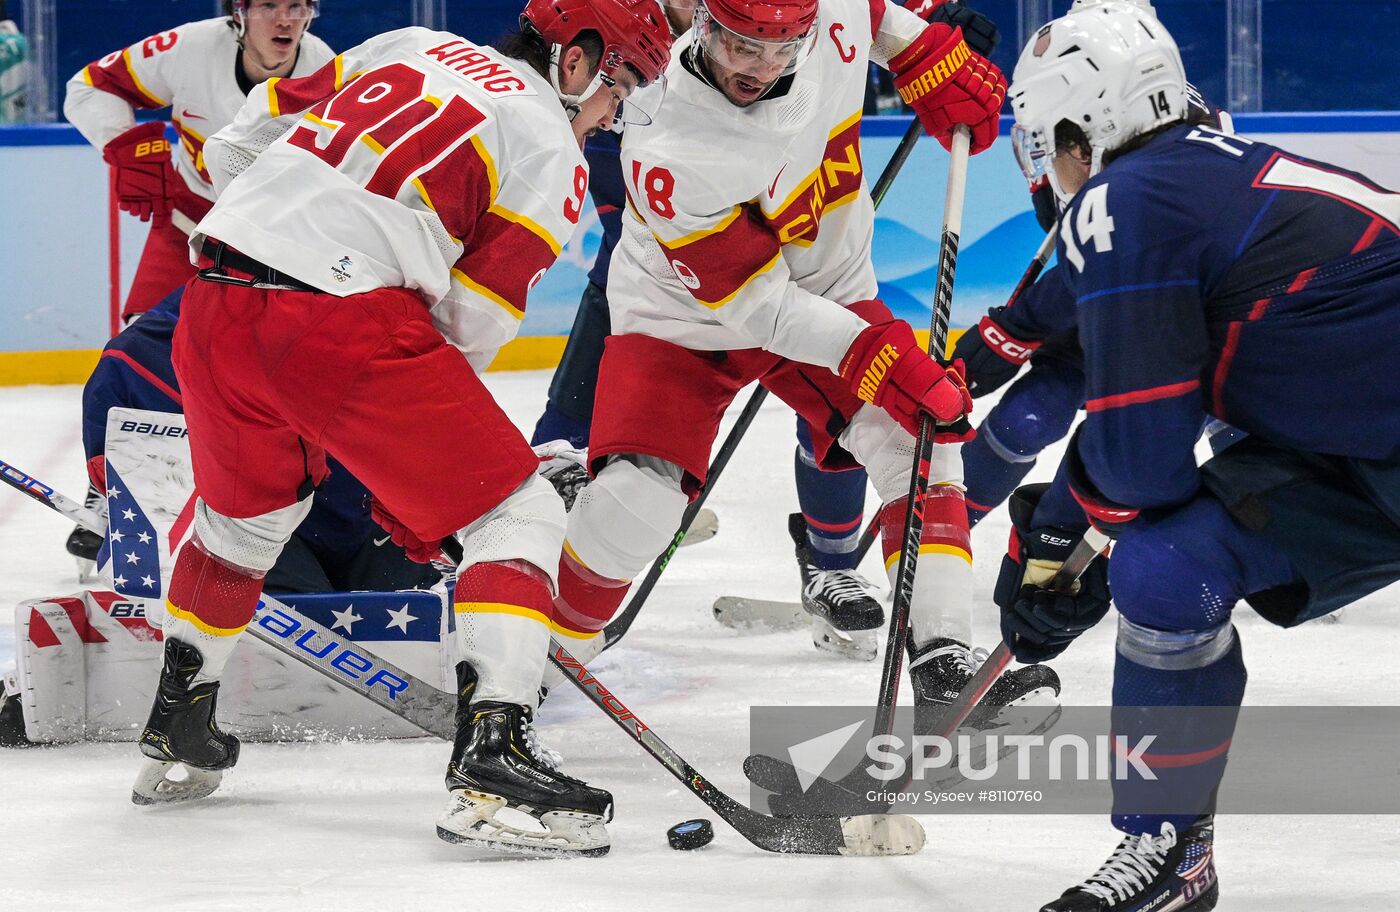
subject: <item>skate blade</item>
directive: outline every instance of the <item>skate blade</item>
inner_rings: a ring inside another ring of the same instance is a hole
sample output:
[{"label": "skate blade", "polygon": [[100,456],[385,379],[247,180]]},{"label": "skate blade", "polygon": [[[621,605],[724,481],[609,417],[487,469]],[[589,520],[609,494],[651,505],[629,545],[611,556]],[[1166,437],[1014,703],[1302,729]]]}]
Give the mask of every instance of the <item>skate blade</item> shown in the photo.
[{"label": "skate blade", "polygon": [[840,854],[852,856],[873,856],[910,855],[918,852],[925,846],[926,836],[924,829],[913,817],[894,814],[869,814],[842,818],[841,827],[845,845]]},{"label": "skate blade", "polygon": [[718,531],[718,522],[717,515],[711,510],[702,508],[697,514],[678,547],[686,547],[704,542],[714,537]]},{"label": "skate blade", "polygon": [[714,616],[719,623],[729,628],[758,633],[800,629],[808,620],[808,616],[799,602],[754,599],[732,596],[722,596],[713,603],[712,609]]},{"label": "skate blade", "polygon": [[[174,762],[146,759],[133,786],[131,798],[134,805],[145,806],[185,802],[205,798],[215,792],[221,783],[222,771],[203,770]],[[185,774],[185,779],[171,779],[168,774],[180,766]]]},{"label": "skate blade", "polygon": [[878,651],[877,630],[851,631],[842,631],[835,628],[825,620],[817,616],[811,616],[811,631],[813,643],[817,648],[855,661],[874,661]]},{"label": "skate blade", "polygon": [[562,811],[549,811],[535,816],[543,831],[525,830],[498,819],[494,816],[508,804],[502,797],[463,790],[453,792],[453,807],[437,822],[437,836],[445,842],[467,845],[492,851],[534,857],[595,857],[606,855],[610,848],[610,838],[601,818],[593,815]]},{"label": "skate blade", "polygon": [[75,557],[75,561],[77,568],[77,579],[80,584],[85,584],[97,580],[99,577],[95,561]]}]

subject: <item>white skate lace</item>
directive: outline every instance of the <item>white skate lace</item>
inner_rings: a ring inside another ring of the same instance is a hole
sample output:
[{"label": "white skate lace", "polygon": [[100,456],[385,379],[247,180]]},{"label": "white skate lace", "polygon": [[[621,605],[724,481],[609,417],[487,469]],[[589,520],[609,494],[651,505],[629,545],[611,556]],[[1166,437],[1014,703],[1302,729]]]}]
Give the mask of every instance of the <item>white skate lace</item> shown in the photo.
[{"label": "white skate lace", "polygon": [[988,650],[981,647],[971,648],[955,642],[933,650],[919,658],[910,668],[918,666],[942,656],[950,656],[957,670],[971,676],[983,665],[989,656]]},{"label": "white skate lace", "polygon": [[553,771],[559,771],[563,760],[562,754],[543,743],[537,731],[531,722],[522,720],[522,729],[526,748],[537,761]]},{"label": "white skate lace", "polygon": [[825,593],[834,603],[841,604],[870,596],[874,585],[856,572],[849,570],[816,570],[804,590],[804,594],[813,599]]},{"label": "white skate lace", "polygon": [[1172,823],[1163,823],[1160,837],[1155,838],[1147,834],[1126,837],[1099,870],[1080,885],[1079,889],[1102,899],[1112,905],[1129,898],[1133,892],[1143,888],[1155,878],[1168,853],[1176,844],[1177,834]]}]

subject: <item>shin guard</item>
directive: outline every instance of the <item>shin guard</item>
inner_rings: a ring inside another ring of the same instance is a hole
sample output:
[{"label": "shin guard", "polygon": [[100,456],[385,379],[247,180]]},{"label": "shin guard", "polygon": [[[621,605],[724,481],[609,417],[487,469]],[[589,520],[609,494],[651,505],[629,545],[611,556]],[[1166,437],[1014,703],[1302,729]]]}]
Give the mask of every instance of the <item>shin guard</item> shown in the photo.
[{"label": "shin guard", "polygon": [[522,560],[473,564],[461,571],[455,590],[456,645],[459,659],[470,663],[478,679],[470,702],[497,701],[535,708],[547,655],[553,609],[548,573]]},{"label": "shin guard", "polygon": [[197,648],[204,662],[192,683],[197,684],[218,680],[242,633],[252,618],[261,592],[263,574],[225,562],[207,552],[197,536],[182,546],[176,561],[170,584],[163,632],[166,640],[174,639]]},{"label": "shin guard", "polygon": [[[963,494],[956,485],[938,484],[929,488],[925,497],[923,526],[910,613],[911,649],[937,638],[949,638],[966,645],[971,639],[972,561],[969,529]],[[902,549],[908,502],[907,496],[887,503],[879,514],[882,550],[891,585],[895,586]]]}]

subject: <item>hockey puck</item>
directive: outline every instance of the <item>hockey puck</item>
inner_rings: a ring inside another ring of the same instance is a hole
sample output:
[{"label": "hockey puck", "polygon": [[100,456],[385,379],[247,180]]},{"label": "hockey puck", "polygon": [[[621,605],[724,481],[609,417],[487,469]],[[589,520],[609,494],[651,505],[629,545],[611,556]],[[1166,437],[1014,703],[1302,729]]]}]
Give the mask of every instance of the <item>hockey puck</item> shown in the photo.
[{"label": "hockey puck", "polygon": [[710,820],[701,818],[690,820],[676,824],[668,830],[667,836],[670,846],[676,850],[691,850],[701,848],[709,844],[714,839],[714,832]]}]

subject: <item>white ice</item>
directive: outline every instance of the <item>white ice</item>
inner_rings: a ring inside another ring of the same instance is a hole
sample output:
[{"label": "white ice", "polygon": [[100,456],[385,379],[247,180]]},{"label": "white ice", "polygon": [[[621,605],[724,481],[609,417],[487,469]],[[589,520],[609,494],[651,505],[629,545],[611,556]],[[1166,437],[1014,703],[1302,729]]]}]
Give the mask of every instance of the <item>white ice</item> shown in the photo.
[{"label": "white ice", "polygon": [[[784,857],[761,853],[716,819],[716,840],[701,852],[677,853],[665,844],[665,829],[682,819],[713,815],[576,693],[552,695],[543,717],[546,740],[564,752],[569,770],[615,793],[612,854],[597,860],[525,861],[476,856],[436,839],[433,825],[447,798],[441,782],[448,748],[438,741],[248,745],[218,794],[197,806],[138,809],[127,798],[139,760],[132,744],[0,752],[0,910],[184,909],[427,910],[496,908],[585,910],[868,908],[1030,912],[1094,870],[1118,839],[1102,817],[923,816],[929,845],[917,856],[893,859]],[[751,703],[870,703],[876,695],[880,667],[818,655],[804,633],[744,635],[717,626],[710,604],[721,593],[795,599],[796,572],[784,523],[797,504],[791,479],[793,417],[770,399],[710,501],[721,519],[717,538],[678,553],[626,641],[595,663],[598,676],[695,766],[738,798],[748,794],[739,765],[748,748],[747,711]],[[1225,910],[1394,910],[1400,902],[1400,817],[1244,817],[1219,820],[1217,861]],[[1343,623],[1279,630],[1242,609],[1237,615],[1250,671],[1248,704],[1399,705],[1400,591],[1393,588],[1350,608]],[[0,456],[77,499],[84,491],[77,387],[0,389]],[[13,492],[0,491],[0,671],[12,664],[12,605],[24,598],[65,594],[77,589],[72,561],[61,547],[71,525]],[[1114,625],[1104,622],[1057,662],[1069,704],[1107,703]],[[990,647],[996,638],[995,609],[988,598],[1008,528],[1004,517],[992,516],[976,530],[978,639]],[[545,396],[547,373],[488,374],[487,382],[522,429],[531,427]]]}]

